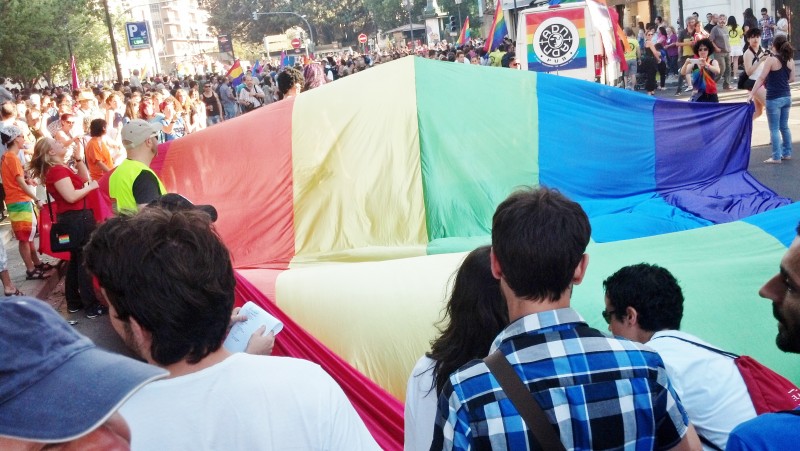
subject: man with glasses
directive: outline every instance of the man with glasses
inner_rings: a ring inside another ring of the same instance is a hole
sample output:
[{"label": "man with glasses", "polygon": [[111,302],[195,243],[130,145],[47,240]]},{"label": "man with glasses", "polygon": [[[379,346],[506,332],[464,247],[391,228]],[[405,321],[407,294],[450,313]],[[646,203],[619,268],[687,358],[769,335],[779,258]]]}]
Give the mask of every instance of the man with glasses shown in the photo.
[{"label": "man with glasses", "polygon": [[201,94],[201,99],[204,103],[206,108],[206,122],[207,128],[223,121],[223,108],[219,98],[212,88],[213,88],[211,82],[206,82],[203,87],[203,91]]},{"label": "man with glasses", "polygon": [[[580,205],[553,190],[541,188],[515,192],[498,206],[492,221],[491,269],[506,300],[510,323],[494,340],[489,353],[508,360],[532,396],[528,398],[539,404],[565,449],[696,449],[700,444],[672,387],[660,356],[640,344],[607,336],[592,327],[570,305],[573,287],[582,283],[589,260],[586,250],[591,230],[588,218]],[[432,449],[541,449],[536,438],[539,434],[526,424],[483,360],[474,360],[452,374],[440,394]]]},{"label": "man with glasses", "polygon": [[776,25],[774,20],[769,16],[767,8],[761,8],[761,17],[759,20],[759,26],[762,30],[761,37],[761,42],[762,48],[766,49],[770,49],[771,45],[774,35],[774,30]]},{"label": "man with glasses", "polygon": [[[800,224],[796,230],[797,235],[780,263],[779,272],[766,282],[759,291],[760,296],[772,301],[773,314],[778,322],[778,332],[775,343],[779,349],[787,353],[800,354]],[[727,449],[732,451],[757,450],[780,450],[797,449],[797,431],[800,426],[800,410],[761,415],[736,427],[731,433]]]},{"label": "man with glasses", "polygon": [[697,337],[679,330],[683,314],[684,297],[677,281],[669,271],[659,266],[642,263],[622,268],[603,282],[605,293],[605,307],[602,314],[613,334],[641,343],[657,351],[663,360],[670,380],[702,442],[710,449],[725,449],[730,431],[739,424],[756,416],[755,410],[741,375],[732,358],[708,350],[702,346],[715,348]]}]

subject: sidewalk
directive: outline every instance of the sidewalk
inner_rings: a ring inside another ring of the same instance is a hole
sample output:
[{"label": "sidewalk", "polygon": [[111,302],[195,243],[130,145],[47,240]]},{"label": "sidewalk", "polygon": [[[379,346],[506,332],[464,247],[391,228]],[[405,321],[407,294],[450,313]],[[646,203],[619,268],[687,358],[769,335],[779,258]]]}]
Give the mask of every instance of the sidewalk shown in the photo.
[{"label": "sidewalk", "polygon": [[128,349],[113,329],[108,315],[103,315],[93,319],[86,318],[83,311],[68,314],[64,292],[64,277],[67,263],[46,255],[39,255],[41,260],[57,267],[48,273],[49,277],[42,280],[26,280],[25,266],[18,251],[18,242],[13,236],[9,219],[5,218],[0,224],[0,237],[3,241],[8,259],[8,269],[12,281],[19,290],[27,295],[43,300],[51,305],[82,334],[88,337],[99,346],[106,349],[119,354],[135,357],[133,353]]},{"label": "sidewalk", "polygon": [[49,300],[57,285],[66,266],[57,264],[61,261],[46,255],[40,255],[40,259],[58,267],[48,273],[49,277],[45,279],[26,280],[26,268],[18,250],[18,242],[13,236],[9,219],[7,217],[0,222],[0,239],[4,244],[8,260],[8,271],[13,284],[24,294],[50,302],[57,310],[66,312],[66,307],[61,305],[63,302],[63,289],[60,299]]}]

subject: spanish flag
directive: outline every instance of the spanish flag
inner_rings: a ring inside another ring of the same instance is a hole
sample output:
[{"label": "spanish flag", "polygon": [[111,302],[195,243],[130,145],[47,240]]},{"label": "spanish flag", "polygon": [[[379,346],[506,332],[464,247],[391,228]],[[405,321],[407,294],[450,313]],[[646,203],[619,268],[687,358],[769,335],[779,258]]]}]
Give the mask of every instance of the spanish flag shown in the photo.
[{"label": "spanish flag", "polygon": [[233,87],[237,86],[243,82],[244,71],[243,70],[238,59],[237,59],[231,67],[225,76],[231,77],[231,86]]}]

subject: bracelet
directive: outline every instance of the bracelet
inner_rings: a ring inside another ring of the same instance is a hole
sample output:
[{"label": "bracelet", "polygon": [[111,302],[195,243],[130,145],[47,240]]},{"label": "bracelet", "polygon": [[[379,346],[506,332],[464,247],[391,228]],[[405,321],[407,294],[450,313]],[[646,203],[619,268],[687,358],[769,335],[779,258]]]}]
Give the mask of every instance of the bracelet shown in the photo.
[{"label": "bracelet", "polygon": [[83,159],[75,159],[73,160],[77,163],[79,163],[83,162]]}]

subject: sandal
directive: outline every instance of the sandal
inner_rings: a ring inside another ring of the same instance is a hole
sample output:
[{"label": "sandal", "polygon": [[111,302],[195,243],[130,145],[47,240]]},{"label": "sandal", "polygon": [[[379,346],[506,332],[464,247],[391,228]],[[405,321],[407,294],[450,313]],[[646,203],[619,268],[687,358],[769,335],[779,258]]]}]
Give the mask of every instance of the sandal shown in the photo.
[{"label": "sandal", "polygon": [[46,272],[51,270],[55,268],[54,266],[49,263],[45,262],[40,262],[39,264],[35,265],[35,268],[42,271],[42,272]]},{"label": "sandal", "polygon": [[37,268],[33,269],[35,270],[30,271],[26,270],[26,280],[42,280],[47,278],[43,271]]},{"label": "sandal", "polygon": [[24,292],[23,294],[19,289],[15,289],[15,292],[12,293],[4,292],[5,297],[6,296],[24,296]]}]

